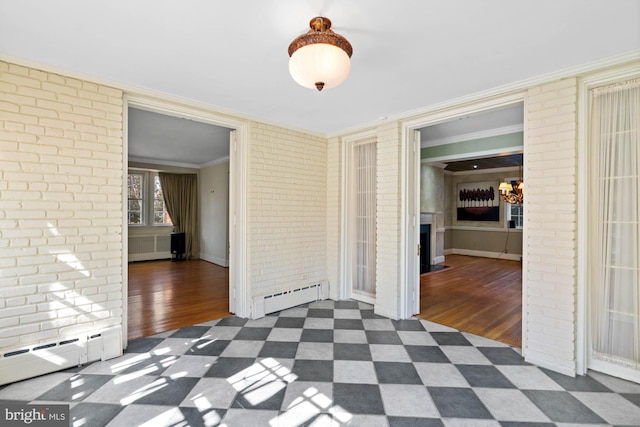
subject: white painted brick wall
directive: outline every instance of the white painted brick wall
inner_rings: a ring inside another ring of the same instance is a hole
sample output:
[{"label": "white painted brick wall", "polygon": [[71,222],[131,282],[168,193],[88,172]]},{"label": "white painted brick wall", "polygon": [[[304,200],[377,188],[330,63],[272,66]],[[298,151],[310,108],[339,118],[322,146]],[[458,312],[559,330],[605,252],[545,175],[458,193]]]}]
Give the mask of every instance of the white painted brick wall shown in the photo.
[{"label": "white painted brick wall", "polygon": [[266,124],[252,122],[250,128],[247,211],[248,237],[248,279],[251,296],[262,295],[328,280],[327,273],[327,139]]},{"label": "white painted brick wall", "polygon": [[401,172],[400,168],[401,144],[401,128],[399,122],[392,122],[378,127],[376,132],[378,140],[377,147],[377,239],[376,276],[376,301],[375,312],[395,319],[399,313],[400,281],[401,193]]},{"label": "white painted brick wall", "polygon": [[122,323],[123,310],[122,275],[122,94],[120,90],[0,61],[0,231],[0,350],[55,339]]},{"label": "white painted brick wall", "polygon": [[340,269],[342,266],[341,255],[342,229],[341,225],[342,205],[342,170],[343,166],[342,162],[343,152],[342,143],[340,138],[335,137],[328,140],[327,167],[327,237],[326,241],[327,247],[327,269],[330,288],[330,298],[337,300],[339,295],[340,279]]},{"label": "white painted brick wall", "polygon": [[[577,82],[575,78],[568,78],[529,89],[527,98],[526,185],[526,212],[525,219],[528,235],[526,251],[526,272],[527,306],[526,343],[526,358],[531,362],[569,374],[575,373],[576,363],[575,349],[576,331],[575,321],[576,303],[576,254],[577,214],[576,193],[577,159]],[[551,191],[559,187],[562,191]]]}]

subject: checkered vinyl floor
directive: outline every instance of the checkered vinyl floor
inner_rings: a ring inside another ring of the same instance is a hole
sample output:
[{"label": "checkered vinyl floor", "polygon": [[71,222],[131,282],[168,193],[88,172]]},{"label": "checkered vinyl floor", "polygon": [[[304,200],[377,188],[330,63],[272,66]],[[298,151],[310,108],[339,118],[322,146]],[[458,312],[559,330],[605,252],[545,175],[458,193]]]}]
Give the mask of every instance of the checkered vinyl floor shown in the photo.
[{"label": "checkered vinyl floor", "polygon": [[571,378],[524,363],[518,351],[503,344],[422,320],[395,321],[375,315],[372,306],[354,301],[334,301],[326,300],[294,308],[256,320],[229,317],[133,341],[122,357],[11,384],[0,388],[0,402],[69,403],[71,410],[72,426],[266,426],[391,426],[557,426],[595,425],[640,426],[640,385],[593,372],[584,377]]}]

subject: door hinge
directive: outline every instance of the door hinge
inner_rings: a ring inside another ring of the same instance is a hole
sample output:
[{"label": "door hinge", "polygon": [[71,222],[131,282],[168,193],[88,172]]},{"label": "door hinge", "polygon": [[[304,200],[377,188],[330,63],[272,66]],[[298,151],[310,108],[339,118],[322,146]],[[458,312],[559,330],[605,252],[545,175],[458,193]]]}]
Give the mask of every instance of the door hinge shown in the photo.
[{"label": "door hinge", "polygon": [[421,247],[419,243],[417,246],[417,256],[419,257],[420,255]]}]

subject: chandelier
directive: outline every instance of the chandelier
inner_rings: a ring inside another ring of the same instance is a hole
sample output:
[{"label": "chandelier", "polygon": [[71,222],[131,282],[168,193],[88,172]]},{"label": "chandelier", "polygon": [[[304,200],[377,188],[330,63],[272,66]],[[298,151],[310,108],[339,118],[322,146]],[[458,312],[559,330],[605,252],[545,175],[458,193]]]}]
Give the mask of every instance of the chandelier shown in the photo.
[{"label": "chandelier", "polygon": [[505,181],[501,182],[499,186],[500,196],[500,200],[507,203],[512,204],[522,204],[524,199],[524,182],[521,180],[516,180],[515,186]]},{"label": "chandelier", "polygon": [[293,79],[302,86],[320,91],[324,88],[332,88],[341,84],[347,77],[350,71],[350,58],[352,54],[352,46],[346,39],[330,29],[331,21],[324,17],[314,17],[309,24],[311,29],[305,34],[298,37],[289,45],[288,52],[290,57],[289,66],[289,71]]}]

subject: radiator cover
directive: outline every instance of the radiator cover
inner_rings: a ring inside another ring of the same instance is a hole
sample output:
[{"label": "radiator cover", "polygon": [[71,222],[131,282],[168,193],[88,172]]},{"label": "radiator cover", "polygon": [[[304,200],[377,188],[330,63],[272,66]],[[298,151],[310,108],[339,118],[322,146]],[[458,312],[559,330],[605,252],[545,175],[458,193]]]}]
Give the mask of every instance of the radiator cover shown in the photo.
[{"label": "radiator cover", "polygon": [[251,317],[255,319],[263,317],[267,314],[279,311],[299,305],[314,301],[327,299],[329,292],[329,285],[327,281],[313,284],[297,288],[281,291],[266,295],[257,296],[252,298],[252,303]]},{"label": "radiator cover", "polygon": [[122,328],[118,326],[103,330],[65,339],[4,351],[0,356],[0,385],[6,384],[61,370],[99,360],[108,360],[122,355]]}]

